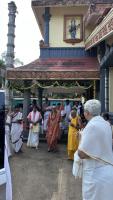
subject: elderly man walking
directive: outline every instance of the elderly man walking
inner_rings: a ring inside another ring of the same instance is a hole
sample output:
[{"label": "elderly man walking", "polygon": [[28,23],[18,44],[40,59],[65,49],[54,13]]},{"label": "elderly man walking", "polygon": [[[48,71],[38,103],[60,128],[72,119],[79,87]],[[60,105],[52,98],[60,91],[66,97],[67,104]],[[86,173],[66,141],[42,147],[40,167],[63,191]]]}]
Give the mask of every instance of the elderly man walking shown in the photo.
[{"label": "elderly man walking", "polygon": [[113,200],[113,162],[112,141],[112,133],[110,124],[106,121],[100,116],[101,109],[101,105],[99,101],[94,99],[86,102],[84,106],[84,113],[85,117],[88,121],[88,123],[84,129],[82,135],[81,141],[78,148],[78,153],[79,157],[83,160],[83,189],[82,187],[83,195],[83,200]]}]

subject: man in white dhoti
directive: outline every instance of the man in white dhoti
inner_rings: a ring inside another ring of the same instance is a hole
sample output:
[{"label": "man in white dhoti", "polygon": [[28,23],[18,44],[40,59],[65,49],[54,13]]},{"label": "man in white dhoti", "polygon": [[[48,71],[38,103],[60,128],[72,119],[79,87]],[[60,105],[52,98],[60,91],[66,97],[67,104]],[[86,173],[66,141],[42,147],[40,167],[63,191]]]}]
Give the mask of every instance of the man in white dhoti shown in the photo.
[{"label": "man in white dhoti", "polygon": [[112,133],[111,128],[109,122],[105,121],[100,115],[101,109],[101,105],[99,101],[94,99],[86,102],[84,106],[84,113],[85,117],[88,121],[88,123],[84,129],[82,133],[81,141],[78,148],[78,154],[81,159],[83,159],[83,180],[82,184],[83,200],[113,200],[113,162],[112,141]]},{"label": "man in white dhoti", "polygon": [[18,105],[14,108],[16,109],[14,111],[11,115],[11,124],[12,122],[11,131],[11,140],[13,148],[16,153],[21,152],[22,144],[23,144],[22,137],[23,126],[22,125],[22,113],[21,113],[19,108]]},{"label": "man in white dhoti", "polygon": [[27,117],[30,124],[29,130],[29,134],[27,144],[27,146],[32,147],[36,147],[34,148],[38,149],[39,143],[39,137],[40,127],[40,123],[42,119],[42,117],[40,113],[37,109],[37,106],[34,106],[33,109],[33,111],[29,113],[28,117]]}]

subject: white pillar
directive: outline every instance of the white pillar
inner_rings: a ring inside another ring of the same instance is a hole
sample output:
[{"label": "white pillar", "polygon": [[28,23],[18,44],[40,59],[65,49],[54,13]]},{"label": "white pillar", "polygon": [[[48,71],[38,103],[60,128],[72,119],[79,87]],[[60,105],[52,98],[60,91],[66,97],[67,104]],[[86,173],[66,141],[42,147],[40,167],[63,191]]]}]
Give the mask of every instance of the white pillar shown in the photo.
[{"label": "white pillar", "polygon": [[[15,45],[14,47],[15,30],[15,20],[17,9],[17,8],[14,2],[13,1],[9,3],[8,4],[9,16],[8,31],[8,35],[7,33],[8,39],[7,47],[6,62],[6,66],[7,68],[11,68],[14,67],[14,49]],[[5,88],[6,94],[6,98],[5,100],[6,106],[11,107],[11,101],[13,97],[12,94],[12,92],[7,86],[8,81],[6,79]]]},{"label": "white pillar", "polygon": [[14,46],[15,31],[15,20],[17,9],[17,8],[14,2],[13,1],[9,3],[8,4],[9,16],[8,31],[8,35],[7,33],[8,39],[7,48],[6,61],[6,65],[9,69],[9,67],[14,67],[14,50],[15,44]]}]

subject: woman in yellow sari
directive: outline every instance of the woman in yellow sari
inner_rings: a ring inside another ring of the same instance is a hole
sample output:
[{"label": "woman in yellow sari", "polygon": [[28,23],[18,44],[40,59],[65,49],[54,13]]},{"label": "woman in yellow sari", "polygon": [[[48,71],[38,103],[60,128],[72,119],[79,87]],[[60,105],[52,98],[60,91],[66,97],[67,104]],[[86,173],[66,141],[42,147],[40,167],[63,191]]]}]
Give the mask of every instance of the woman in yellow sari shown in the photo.
[{"label": "woman in yellow sari", "polygon": [[78,134],[77,134],[79,129],[81,126],[81,122],[80,117],[76,115],[76,111],[74,110],[72,111],[71,112],[71,121],[69,126],[68,135],[68,143],[67,147],[68,153],[68,158],[71,160],[75,159],[74,158],[74,154],[75,152],[78,148],[79,143]]}]

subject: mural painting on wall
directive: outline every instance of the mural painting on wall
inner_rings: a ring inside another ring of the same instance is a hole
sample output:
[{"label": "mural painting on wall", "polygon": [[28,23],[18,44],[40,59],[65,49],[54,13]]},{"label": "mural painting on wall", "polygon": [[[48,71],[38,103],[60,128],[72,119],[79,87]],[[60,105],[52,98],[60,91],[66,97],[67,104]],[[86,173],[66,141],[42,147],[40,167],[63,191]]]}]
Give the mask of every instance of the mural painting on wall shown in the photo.
[{"label": "mural painting on wall", "polygon": [[73,43],[81,42],[83,37],[83,30],[82,26],[83,28],[82,21],[82,16],[72,15],[68,15],[64,16],[64,41],[70,43],[74,44]]}]

